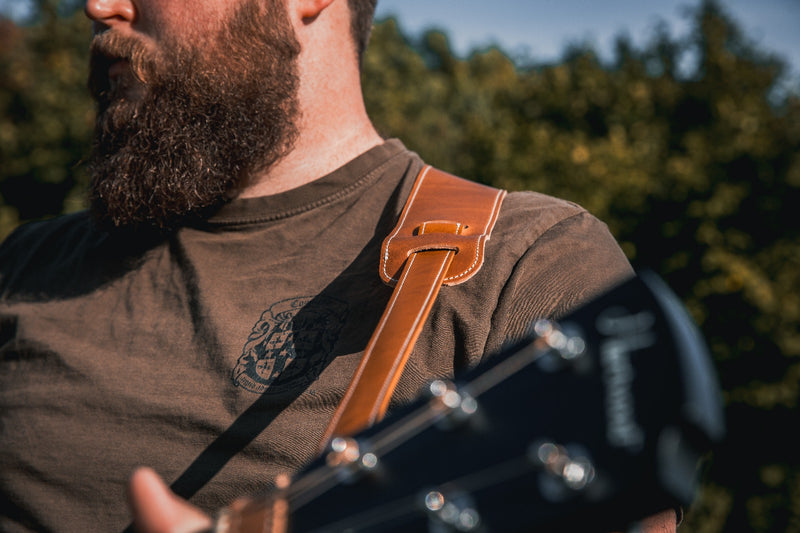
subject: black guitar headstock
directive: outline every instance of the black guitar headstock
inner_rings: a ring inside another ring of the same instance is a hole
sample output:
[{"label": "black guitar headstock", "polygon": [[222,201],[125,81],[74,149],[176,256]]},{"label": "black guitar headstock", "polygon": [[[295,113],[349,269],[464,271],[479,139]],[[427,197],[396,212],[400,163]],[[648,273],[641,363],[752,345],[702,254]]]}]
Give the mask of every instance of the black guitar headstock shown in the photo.
[{"label": "black guitar headstock", "polygon": [[719,390],[704,341],[679,301],[655,273],[643,272],[558,322],[539,321],[531,326],[531,337],[491,358],[486,364],[460,376],[452,383],[432,382],[429,396],[351,439],[334,439],[330,451],[281,492],[291,512],[290,530],[298,532],[347,531],[623,531],[630,522],[666,508],[689,504],[693,500],[698,480],[697,463],[725,433]]}]

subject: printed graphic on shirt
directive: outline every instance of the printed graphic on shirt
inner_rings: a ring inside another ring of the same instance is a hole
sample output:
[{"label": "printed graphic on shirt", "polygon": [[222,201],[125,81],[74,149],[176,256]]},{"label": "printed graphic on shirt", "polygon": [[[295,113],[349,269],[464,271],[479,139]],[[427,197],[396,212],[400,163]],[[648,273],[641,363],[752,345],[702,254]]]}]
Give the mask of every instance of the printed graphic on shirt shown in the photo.
[{"label": "printed graphic on shirt", "polygon": [[306,386],[315,380],[325,367],[344,323],[347,312],[347,303],[323,296],[285,299],[274,304],[262,314],[249,336],[232,374],[234,384],[254,393],[279,393]]}]

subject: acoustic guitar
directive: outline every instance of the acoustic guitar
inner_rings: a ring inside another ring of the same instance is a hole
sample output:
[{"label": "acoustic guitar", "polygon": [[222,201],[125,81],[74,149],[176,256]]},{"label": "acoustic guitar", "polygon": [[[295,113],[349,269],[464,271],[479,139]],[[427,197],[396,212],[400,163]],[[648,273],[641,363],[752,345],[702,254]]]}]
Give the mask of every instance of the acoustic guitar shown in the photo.
[{"label": "acoustic guitar", "polygon": [[214,530],[221,532],[435,532],[596,531],[624,530],[629,523],[665,508],[690,505],[695,496],[703,457],[724,437],[724,421],[720,391],[705,343],[679,300],[657,275],[646,270],[556,323],[542,319],[531,325],[530,337],[492,357],[488,363],[448,381],[432,381],[426,397],[352,438],[334,438],[327,452],[292,479],[279,479],[274,492],[240,500],[221,512]]}]

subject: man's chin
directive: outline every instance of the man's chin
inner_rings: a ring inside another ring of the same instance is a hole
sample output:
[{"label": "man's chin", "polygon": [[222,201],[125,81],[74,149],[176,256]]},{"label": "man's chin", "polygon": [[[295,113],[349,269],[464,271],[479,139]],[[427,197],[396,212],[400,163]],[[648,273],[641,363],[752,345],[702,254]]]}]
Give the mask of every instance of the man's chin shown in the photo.
[{"label": "man's chin", "polygon": [[[125,143],[123,139],[134,134],[134,129],[138,127],[136,123],[137,117],[141,117],[147,105],[141,98],[129,98],[123,92],[109,95],[105,101],[98,102],[95,126],[96,134],[103,134],[107,138],[102,142],[114,141],[113,149],[109,144],[104,150],[106,156],[114,156],[116,151]],[[99,141],[96,137],[95,142]]]},{"label": "man's chin", "polygon": [[110,103],[112,104],[121,102],[136,103],[143,101],[147,93],[146,86],[137,80],[133,79],[118,79],[112,83],[112,93],[114,96]]}]

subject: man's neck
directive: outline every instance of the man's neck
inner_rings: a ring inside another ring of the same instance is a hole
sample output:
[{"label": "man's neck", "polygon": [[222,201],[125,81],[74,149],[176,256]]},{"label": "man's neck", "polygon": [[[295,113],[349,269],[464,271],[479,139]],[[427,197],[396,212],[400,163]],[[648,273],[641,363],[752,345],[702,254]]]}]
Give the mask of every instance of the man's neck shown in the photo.
[{"label": "man's neck", "polygon": [[361,154],[383,142],[369,121],[355,126],[343,125],[340,131],[325,130],[312,133],[308,131],[300,135],[290,152],[266,171],[252,176],[248,180],[248,184],[239,195],[240,199],[272,195],[298,187],[324,176],[341,167]]},{"label": "man's neck", "polygon": [[341,29],[350,27],[350,14],[347,2],[311,2],[299,6],[321,5],[323,9],[310,18],[302,18],[309,14],[302,10],[290,11],[295,30],[301,49],[297,64],[299,81],[297,103],[300,114],[297,125],[298,135],[290,152],[266,171],[249,177],[239,196],[244,198],[271,195],[295,188],[327,175],[383,141],[374,128],[367,114],[361,90],[359,65],[350,34]]}]

